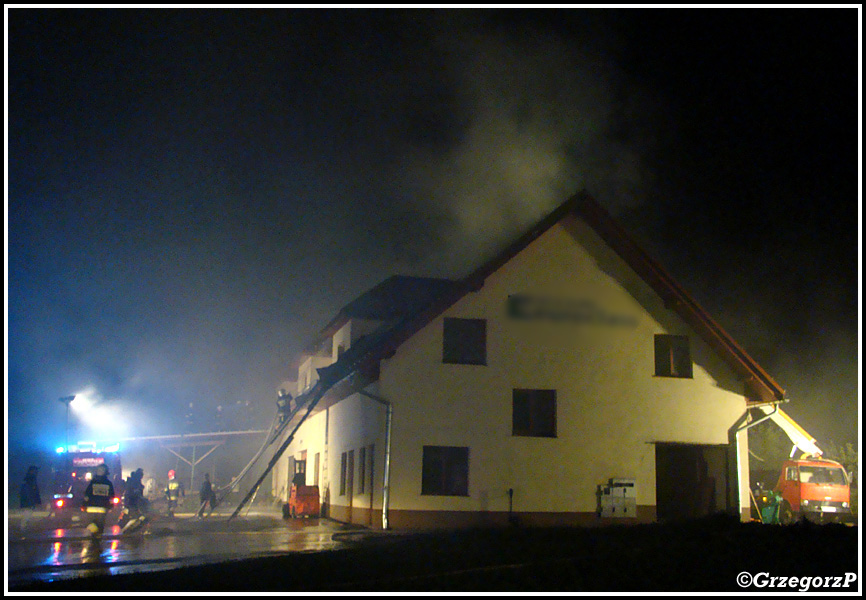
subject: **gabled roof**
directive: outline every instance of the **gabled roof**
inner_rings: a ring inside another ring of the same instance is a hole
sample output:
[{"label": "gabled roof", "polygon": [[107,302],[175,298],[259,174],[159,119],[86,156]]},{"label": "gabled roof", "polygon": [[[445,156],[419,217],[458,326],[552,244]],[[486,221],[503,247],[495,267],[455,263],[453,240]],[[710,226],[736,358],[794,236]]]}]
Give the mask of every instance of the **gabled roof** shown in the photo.
[{"label": "gabled roof", "polygon": [[[481,289],[487,277],[504,265],[532,242],[568,215],[578,216],[594,230],[665,302],[666,306],[677,313],[743,380],[748,389],[749,404],[784,401],[785,392],[708,314],[658,263],[642,250],[609,213],[583,190],[558,207],[513,243],[461,281],[431,280],[449,283],[435,286],[437,293],[433,302],[416,304],[388,326],[372,334],[353,352],[344,354],[337,363],[320,370],[322,377],[337,382],[354,373],[365,373],[359,380],[359,386],[378,377],[378,361],[392,355],[401,344],[469,292]],[[389,294],[384,294],[386,306],[398,300]],[[367,304],[363,296],[348,306]],[[379,297],[376,286],[370,293],[372,298]]]},{"label": "gabled roof", "polygon": [[422,310],[459,285],[457,281],[445,279],[415,277],[395,275],[382,282],[346,306],[341,312],[348,317],[375,320],[386,320],[401,317]]},{"label": "gabled roof", "polygon": [[307,348],[308,353],[314,353],[324,340],[332,335],[352,319],[361,319],[375,321],[394,321],[419,312],[436,302],[447,293],[460,286],[460,282],[446,279],[394,275],[378,284],[342,308],[334,319],[322,330],[314,341]]}]

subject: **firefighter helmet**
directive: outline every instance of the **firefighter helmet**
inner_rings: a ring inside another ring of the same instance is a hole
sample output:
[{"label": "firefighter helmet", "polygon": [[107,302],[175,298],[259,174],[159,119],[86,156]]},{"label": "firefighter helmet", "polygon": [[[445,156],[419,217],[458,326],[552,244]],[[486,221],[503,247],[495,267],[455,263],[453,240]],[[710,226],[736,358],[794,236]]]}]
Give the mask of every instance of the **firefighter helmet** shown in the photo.
[{"label": "firefighter helmet", "polygon": [[169,479],[171,479],[175,478],[176,472],[175,474],[175,470],[169,470],[168,475]]}]

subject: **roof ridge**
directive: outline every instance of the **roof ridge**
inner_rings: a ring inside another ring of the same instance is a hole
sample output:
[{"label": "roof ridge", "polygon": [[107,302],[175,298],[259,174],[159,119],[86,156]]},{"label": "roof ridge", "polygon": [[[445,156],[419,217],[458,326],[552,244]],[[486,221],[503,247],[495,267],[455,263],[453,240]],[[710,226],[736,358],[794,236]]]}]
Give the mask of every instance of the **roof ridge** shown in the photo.
[{"label": "roof ridge", "polygon": [[362,368],[368,362],[391,357],[402,343],[468,293],[482,288],[486,279],[554,225],[570,214],[582,218],[609,247],[657,293],[659,297],[706,341],[764,402],[776,402],[784,400],[785,392],[779,385],[684,289],[660,264],[641,248],[617,221],[585,190],[581,190],[556,208],[508,246],[460,280],[440,279],[454,284],[431,303],[415,311],[401,315],[388,331],[377,332],[380,343],[370,344],[364,352],[352,354],[337,370]]}]

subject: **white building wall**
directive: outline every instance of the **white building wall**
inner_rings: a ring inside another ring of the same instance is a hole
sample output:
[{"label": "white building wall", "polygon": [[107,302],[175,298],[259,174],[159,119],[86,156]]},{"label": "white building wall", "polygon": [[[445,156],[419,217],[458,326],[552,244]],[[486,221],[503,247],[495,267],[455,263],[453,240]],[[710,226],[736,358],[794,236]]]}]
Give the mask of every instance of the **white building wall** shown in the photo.
[{"label": "white building wall", "polygon": [[[394,404],[391,503],[392,509],[479,511],[507,511],[509,488],[514,490],[514,511],[593,512],[596,508],[596,486],[615,476],[636,478],[638,505],[655,505],[655,442],[727,444],[727,429],[746,410],[739,381],[699,338],[580,221],[556,225],[490,277],[481,290],[466,296],[401,346],[393,358],[382,363],[380,392]],[[565,322],[521,321],[507,317],[507,295],[517,293],[590,300],[610,314],[635,317],[636,328]],[[466,446],[470,447],[469,496],[421,496],[421,461],[423,445]],[[557,389],[557,437],[552,439],[511,436],[513,388]],[[487,319],[487,366],[442,364],[442,333],[444,317]],[[654,377],[654,334],[689,335],[695,375],[690,379]],[[580,239],[590,250],[574,243]]]},{"label": "white building wall", "polygon": [[332,346],[332,360],[334,361],[338,360],[343,351],[348,350],[351,345],[353,324],[351,320],[349,320],[334,334]]},{"label": "white building wall", "polygon": [[333,364],[334,360],[331,356],[315,356],[308,356],[301,364],[299,368],[297,387],[296,394],[301,394],[309,390],[319,379],[317,369],[325,367]]},{"label": "white building wall", "polygon": [[[386,410],[384,406],[377,402],[360,394],[355,394],[330,408],[331,417],[329,431],[329,448],[331,479],[330,503],[332,507],[353,507],[357,509],[381,509],[384,468],[385,440],[384,434],[385,428]],[[354,455],[352,496],[350,501],[348,488],[345,495],[340,495],[341,459],[342,454],[352,451]],[[368,464],[363,470],[360,463],[361,447],[369,449],[372,444],[373,450],[372,478]],[[365,481],[364,492],[360,492],[360,476],[364,470]]]},{"label": "white building wall", "polygon": [[[291,462],[290,458],[300,459],[303,451],[307,452],[306,476],[308,485],[313,485],[315,480],[315,454],[320,452],[320,493],[325,486],[321,471],[326,449],[325,434],[327,423],[327,413],[323,411],[309,417],[298,430],[293,441],[288,447],[280,459],[274,467],[272,479],[272,489],[274,496],[284,501],[288,500],[292,475],[289,471]],[[282,443],[291,432],[290,430],[285,432],[278,443]]]}]

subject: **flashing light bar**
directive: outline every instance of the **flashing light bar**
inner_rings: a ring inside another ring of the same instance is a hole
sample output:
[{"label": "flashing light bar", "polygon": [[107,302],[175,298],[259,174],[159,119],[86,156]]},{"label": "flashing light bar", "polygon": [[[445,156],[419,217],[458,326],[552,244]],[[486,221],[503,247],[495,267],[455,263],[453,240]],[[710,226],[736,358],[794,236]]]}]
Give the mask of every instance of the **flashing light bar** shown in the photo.
[{"label": "flashing light bar", "polygon": [[107,452],[118,452],[120,448],[119,442],[106,442],[99,445],[95,442],[86,441],[84,442],[80,442],[76,445],[71,445],[67,448],[60,446],[56,447],[55,452],[58,454],[62,454],[66,452],[92,452],[96,453]]}]

